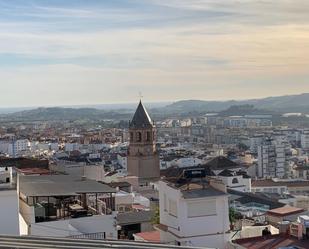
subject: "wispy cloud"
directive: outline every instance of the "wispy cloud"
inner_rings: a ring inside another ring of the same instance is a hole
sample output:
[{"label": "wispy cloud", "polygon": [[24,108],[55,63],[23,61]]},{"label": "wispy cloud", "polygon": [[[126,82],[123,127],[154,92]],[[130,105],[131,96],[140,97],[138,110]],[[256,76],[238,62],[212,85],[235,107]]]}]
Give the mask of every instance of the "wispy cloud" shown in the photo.
[{"label": "wispy cloud", "polygon": [[[0,104],[5,105],[33,104],[41,102],[51,104],[57,100],[62,103],[79,103],[86,90],[98,89],[82,101],[89,102],[117,102],[117,98],[128,101],[135,99],[136,92],[144,89],[144,93],[151,101],[158,100],[189,98],[242,98],[257,97],[271,93],[276,94],[291,92],[309,91],[309,84],[305,84],[308,77],[309,55],[309,2],[302,0],[294,1],[290,0],[274,1],[247,1],[175,0],[165,1],[161,0],[67,1],[8,1],[0,0],[0,76],[3,82],[10,82],[1,88],[7,92],[7,98],[1,98]],[[27,93],[30,97],[25,104],[19,103],[12,97]]]}]

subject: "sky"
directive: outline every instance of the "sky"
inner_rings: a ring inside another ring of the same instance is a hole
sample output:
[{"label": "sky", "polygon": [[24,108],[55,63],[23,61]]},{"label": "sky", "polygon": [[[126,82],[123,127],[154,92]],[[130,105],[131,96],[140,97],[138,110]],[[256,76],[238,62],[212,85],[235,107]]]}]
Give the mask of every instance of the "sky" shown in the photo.
[{"label": "sky", "polygon": [[172,101],[186,99],[221,100],[234,99],[246,99],[309,92],[309,0],[146,0],[0,0],[0,107],[75,105],[138,102],[140,91],[145,102]]}]

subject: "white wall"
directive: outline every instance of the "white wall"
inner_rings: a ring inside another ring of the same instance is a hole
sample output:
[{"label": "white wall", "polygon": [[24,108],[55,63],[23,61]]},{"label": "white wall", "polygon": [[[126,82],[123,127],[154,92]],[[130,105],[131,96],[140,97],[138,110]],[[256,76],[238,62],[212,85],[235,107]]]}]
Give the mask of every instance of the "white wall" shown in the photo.
[{"label": "white wall", "polygon": [[0,216],[0,234],[15,235],[19,235],[19,221],[18,202],[18,198],[17,191],[15,190],[0,190],[0,211],[1,209]]},{"label": "white wall", "polygon": [[122,191],[121,191],[115,194],[115,205],[117,206],[123,204],[127,205],[132,204],[133,204],[134,200],[134,198],[133,193],[129,193]]},{"label": "white wall", "polygon": [[32,235],[43,236],[62,237],[66,237],[74,235],[84,234],[91,233],[99,233],[106,232],[106,239],[117,239],[117,235],[115,214],[113,215],[97,215],[89,217],[78,218],[74,219],[61,220],[48,222],[43,222],[31,224],[30,233]]},{"label": "white wall", "polygon": [[50,165],[50,169],[54,171],[58,171],[61,172],[66,173],[73,176],[81,176],[79,177],[85,176],[86,178],[98,181],[103,181],[104,177],[104,173],[105,173],[103,165],[93,165],[75,164],[68,164],[64,165]]},{"label": "white wall", "polygon": [[303,134],[301,136],[301,147],[304,149],[308,149],[309,147],[309,134],[307,133]]},{"label": "white wall", "polygon": [[183,158],[175,159],[170,163],[171,165],[181,167],[179,168],[186,167],[191,167],[196,166],[200,164],[202,164],[202,160],[198,159],[199,158],[188,157],[187,158]]},{"label": "white wall", "polygon": [[150,208],[150,200],[147,198],[139,194],[135,193],[134,194],[134,198],[133,202],[144,206],[148,208],[149,206]]},{"label": "white wall", "polygon": [[22,216],[25,221],[29,224],[34,223],[35,221],[35,215],[34,206],[30,206],[25,203],[24,201],[20,200],[19,201],[19,212]]},{"label": "white wall", "polygon": [[[169,231],[162,235],[162,242],[168,242],[176,240],[181,241],[186,245],[202,246],[222,248],[227,240],[223,237],[230,236],[224,233],[229,232],[229,217],[228,196],[207,197],[203,198],[185,199],[182,196],[181,192],[177,189],[167,186],[167,182],[160,181],[159,184],[160,212],[160,223],[167,226]],[[206,205],[207,201],[215,201],[215,213],[212,215],[188,218],[188,204],[194,202],[200,205],[200,209],[204,209],[211,208]],[[169,209],[169,200],[176,202],[176,215],[171,215]]]},{"label": "white wall", "polygon": [[177,241],[181,243],[181,246],[191,246],[205,248],[217,248],[222,249],[226,248],[228,242],[231,238],[233,234],[232,233],[220,234],[213,234],[206,236],[200,237],[196,237],[180,238],[172,234],[160,231],[160,239],[162,243],[175,244],[177,245]]},{"label": "white wall", "polygon": [[[223,176],[219,176],[219,177],[226,186],[231,189],[240,191],[245,192],[251,192],[251,178],[243,178],[243,176],[242,175],[238,175],[236,176],[228,176],[230,177]],[[233,179],[237,178],[238,183],[233,183]]]},{"label": "white wall", "polygon": [[287,186],[281,185],[283,186],[273,186],[267,187],[269,186],[256,187],[252,187],[251,190],[253,193],[258,192],[272,193],[276,193],[280,194],[287,193],[288,191],[288,190]]},{"label": "white wall", "polygon": [[27,223],[21,214],[19,214],[19,233],[21,236],[24,235],[28,235],[28,225]]}]

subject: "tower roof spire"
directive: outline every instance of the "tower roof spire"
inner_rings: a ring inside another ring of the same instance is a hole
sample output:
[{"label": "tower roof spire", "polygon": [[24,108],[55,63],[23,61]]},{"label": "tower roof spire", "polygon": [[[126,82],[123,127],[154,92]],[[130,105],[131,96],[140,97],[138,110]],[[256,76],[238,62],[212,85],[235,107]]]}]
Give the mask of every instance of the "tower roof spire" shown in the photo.
[{"label": "tower roof spire", "polygon": [[141,99],[140,101],[137,108],[135,113],[130,123],[130,128],[146,128],[153,127],[152,121],[143,104],[142,103]]}]

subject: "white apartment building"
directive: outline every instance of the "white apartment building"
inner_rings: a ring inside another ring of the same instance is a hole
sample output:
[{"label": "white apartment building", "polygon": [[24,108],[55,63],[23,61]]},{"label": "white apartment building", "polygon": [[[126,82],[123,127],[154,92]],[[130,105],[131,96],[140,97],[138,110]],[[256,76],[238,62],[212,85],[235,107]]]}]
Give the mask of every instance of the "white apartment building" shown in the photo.
[{"label": "white apartment building", "polygon": [[301,148],[304,149],[309,149],[309,131],[304,131],[302,135],[301,133]]},{"label": "white apartment building", "polygon": [[81,146],[79,143],[66,143],[65,146],[64,150],[67,152],[71,152],[77,150],[79,150]]},{"label": "white apartment building", "polygon": [[251,192],[251,178],[244,172],[238,171],[240,172],[235,172],[231,170],[226,169],[216,176],[225,184],[225,185],[227,188],[243,192]]},{"label": "white apartment building", "polygon": [[27,151],[29,148],[29,140],[27,139],[18,139],[20,140],[13,141],[12,143],[13,149],[13,153],[11,154],[15,155],[13,154],[18,154],[24,151]]},{"label": "white apartment building", "polygon": [[22,152],[24,152],[28,151],[30,147],[30,143],[28,139],[20,139],[18,140],[4,140],[0,142],[0,152],[12,156],[16,156],[21,155]]},{"label": "white apartment building", "polygon": [[258,147],[258,177],[262,178],[273,177],[282,178],[285,176],[287,163],[286,161],[286,157],[285,153],[286,149],[285,144],[281,144],[275,143],[271,140],[267,140],[264,144]]},{"label": "white apartment building", "polygon": [[0,228],[0,234],[13,235],[19,235],[19,231],[18,208],[18,197],[15,185],[12,180],[12,167],[4,167],[0,169],[0,210],[3,212],[0,212],[0,219],[1,223]]},{"label": "white apartment building", "polygon": [[[203,179],[179,179],[179,181],[170,180],[166,179],[159,182],[160,218],[160,224],[158,228],[160,231],[160,239],[162,243],[190,246],[200,246],[214,248],[225,248],[230,238],[230,232],[228,197],[225,186],[217,180],[210,183]],[[194,176],[195,171],[191,172]]]},{"label": "white apartment building", "polygon": [[262,145],[264,139],[264,135],[256,135],[250,138],[250,152],[253,153],[257,154],[258,152],[258,147]]}]

